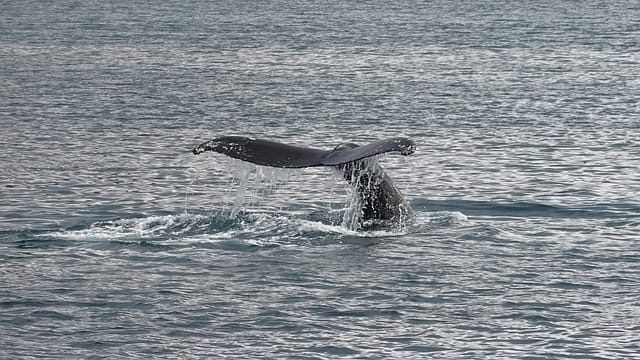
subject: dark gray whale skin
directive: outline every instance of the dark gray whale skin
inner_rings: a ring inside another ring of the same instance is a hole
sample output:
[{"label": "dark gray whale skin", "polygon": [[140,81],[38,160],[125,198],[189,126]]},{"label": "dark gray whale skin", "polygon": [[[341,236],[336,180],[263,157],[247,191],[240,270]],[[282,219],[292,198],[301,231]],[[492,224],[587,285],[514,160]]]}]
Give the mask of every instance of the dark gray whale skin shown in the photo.
[{"label": "dark gray whale skin", "polygon": [[[375,158],[364,158],[366,159],[341,164],[335,167],[342,171],[343,178],[358,192],[361,208],[361,221],[374,220],[388,220],[394,223],[401,223],[408,219],[411,214],[411,210],[409,205],[391,179],[386,173]],[[337,146],[355,148],[357,145],[349,143]]]},{"label": "dark gray whale skin", "polygon": [[193,148],[192,153],[198,154],[208,151],[212,151],[224,154],[228,156],[259,165],[286,168],[298,168],[320,166],[329,166],[334,167],[341,171],[345,180],[354,188],[359,196],[361,208],[361,221],[374,220],[388,220],[395,223],[403,221],[408,218],[411,212],[410,207],[398,189],[373,156],[390,152],[398,152],[404,155],[411,155],[415,150],[415,143],[410,139],[399,137],[378,141],[361,146],[351,143],[340,144],[331,150],[322,150],[286,144],[268,140],[237,136],[222,136],[203,143]]}]

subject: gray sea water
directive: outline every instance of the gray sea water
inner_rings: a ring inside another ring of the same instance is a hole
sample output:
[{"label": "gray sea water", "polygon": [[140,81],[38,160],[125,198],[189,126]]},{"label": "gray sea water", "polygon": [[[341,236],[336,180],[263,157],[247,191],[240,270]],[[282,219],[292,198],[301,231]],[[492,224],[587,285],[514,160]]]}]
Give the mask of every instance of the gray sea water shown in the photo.
[{"label": "gray sea water", "polygon": [[[637,1],[332,1],[317,2],[139,1],[54,1],[0,1],[0,358],[106,358],[369,359],[478,358],[577,359],[640,358],[640,7]],[[415,217],[399,228],[357,229],[342,221],[351,191],[331,169],[277,170],[245,164],[218,154],[191,155],[192,146],[220,135],[243,135],[326,149],[342,142],[364,143],[396,136],[411,137],[418,145],[413,156],[386,155],[378,159],[411,203]]]}]

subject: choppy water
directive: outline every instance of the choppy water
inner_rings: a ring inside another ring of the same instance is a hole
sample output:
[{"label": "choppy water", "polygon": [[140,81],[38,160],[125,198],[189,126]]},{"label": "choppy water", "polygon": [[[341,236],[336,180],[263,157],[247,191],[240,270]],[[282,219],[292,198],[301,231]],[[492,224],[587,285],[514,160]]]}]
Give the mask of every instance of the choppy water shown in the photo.
[{"label": "choppy water", "polygon": [[[464,1],[344,3],[226,2],[23,2],[0,3],[0,166],[0,358],[337,358],[640,358],[640,145],[640,8],[635,1],[587,2]],[[411,203],[416,217],[404,227],[357,230],[343,226],[342,215],[350,193],[329,168],[290,171],[256,168],[212,154],[193,157],[191,146],[222,134],[255,136],[328,149],[345,140],[360,143],[393,136],[410,136],[419,146],[409,158],[391,155],[379,159]]]}]

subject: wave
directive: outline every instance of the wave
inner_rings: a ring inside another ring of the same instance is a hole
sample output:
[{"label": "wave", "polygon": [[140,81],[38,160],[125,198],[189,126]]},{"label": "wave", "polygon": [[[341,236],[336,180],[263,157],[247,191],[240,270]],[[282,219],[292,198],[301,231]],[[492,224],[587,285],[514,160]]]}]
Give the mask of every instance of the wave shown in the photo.
[{"label": "wave", "polygon": [[488,218],[542,218],[553,217],[561,219],[607,219],[636,218],[640,215],[628,207],[594,206],[587,208],[573,208],[525,202],[510,203],[464,200],[433,200],[421,198],[413,200],[414,217],[401,227],[390,227],[383,224],[371,224],[363,228],[355,229],[341,225],[342,213],[345,209],[313,212],[309,214],[278,212],[244,212],[232,215],[228,212],[210,213],[185,212],[174,214],[132,217],[94,222],[55,231],[44,231],[28,236],[30,242],[41,241],[110,242],[164,246],[218,246],[243,249],[257,247],[315,245],[327,245],[354,242],[375,241],[413,234],[454,231],[461,228],[477,225],[477,219]]},{"label": "wave", "polygon": [[231,217],[223,214],[206,214],[186,213],[98,221],[87,225],[54,231],[48,231],[35,234],[35,238],[44,241],[59,240],[66,241],[131,243],[161,245],[190,245],[197,244],[206,246],[207,244],[257,246],[293,246],[303,244],[328,244],[400,236],[405,233],[402,229],[374,227],[360,230],[356,230],[329,223],[325,219],[303,218],[292,217],[285,214],[261,213],[247,213]]},{"label": "wave", "polygon": [[[389,228],[384,226],[371,226],[364,229],[356,229],[345,224],[344,215],[350,207],[329,208],[323,204],[314,204],[310,207],[295,208],[259,205],[252,209],[248,206],[238,211],[224,207],[213,212],[187,212],[148,216],[138,216],[129,212],[120,212],[123,218],[99,221],[76,218],[69,221],[78,225],[56,230],[46,226],[38,228],[39,223],[33,223],[34,228],[0,230],[3,238],[14,242],[34,234],[44,237],[72,240],[122,240],[135,239],[139,241],[147,239],[167,241],[202,236],[213,238],[228,236],[233,232],[251,231],[251,224],[264,227],[272,221],[274,233],[291,232],[329,234],[363,237],[391,236],[414,232],[416,226],[424,228],[456,226],[471,220],[495,218],[506,219],[533,219],[600,220],[623,224],[636,224],[640,219],[640,206],[632,203],[612,203],[561,205],[522,201],[511,202],[456,199],[413,198],[411,204],[415,216],[411,221],[398,228]],[[100,216],[117,216],[118,212],[113,211]]]}]

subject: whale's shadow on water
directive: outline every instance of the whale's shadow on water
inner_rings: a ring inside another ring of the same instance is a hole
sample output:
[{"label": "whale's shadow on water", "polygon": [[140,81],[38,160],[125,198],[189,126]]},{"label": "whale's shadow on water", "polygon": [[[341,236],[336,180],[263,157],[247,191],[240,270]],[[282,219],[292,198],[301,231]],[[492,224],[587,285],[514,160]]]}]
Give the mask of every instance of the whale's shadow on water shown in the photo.
[{"label": "whale's shadow on water", "polygon": [[620,204],[598,204],[576,207],[565,206],[531,202],[509,202],[454,199],[438,199],[416,198],[411,201],[412,208],[417,211],[442,212],[459,212],[469,217],[519,218],[566,218],[585,219],[608,218],[627,218],[633,213],[640,218],[640,207],[632,205]]}]

